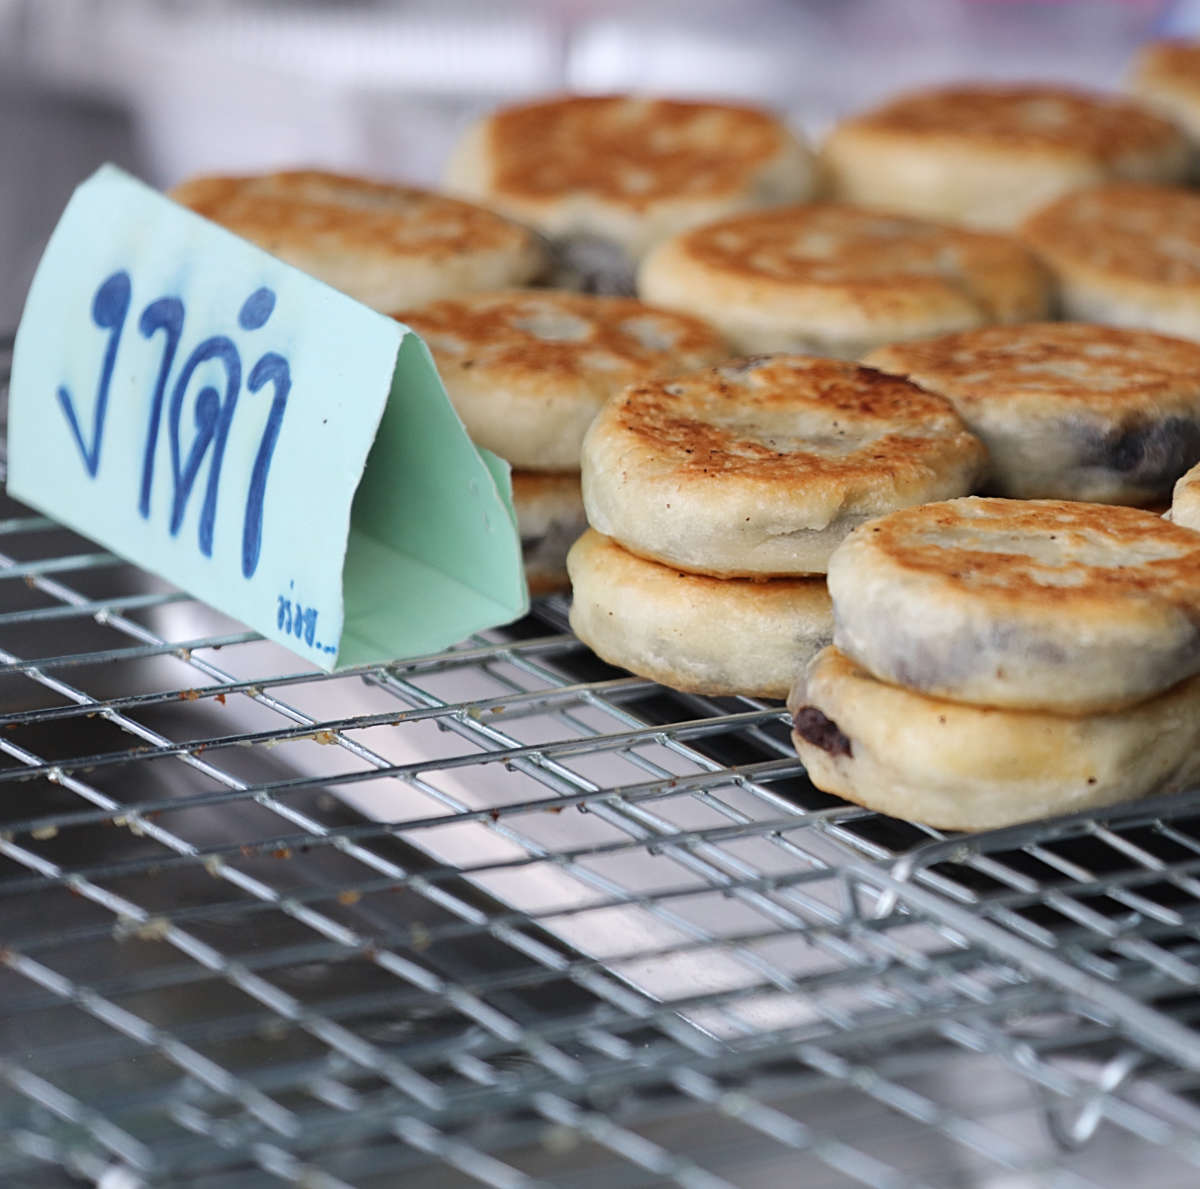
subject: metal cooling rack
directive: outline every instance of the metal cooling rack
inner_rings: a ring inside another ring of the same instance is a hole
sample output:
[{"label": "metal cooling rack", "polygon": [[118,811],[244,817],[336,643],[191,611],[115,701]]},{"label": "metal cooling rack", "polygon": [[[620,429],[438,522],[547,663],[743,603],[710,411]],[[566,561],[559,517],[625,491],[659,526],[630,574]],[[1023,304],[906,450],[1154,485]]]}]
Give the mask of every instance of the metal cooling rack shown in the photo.
[{"label": "metal cooling rack", "polygon": [[436,655],[327,678],[192,599],[13,504],[0,519],[0,1185],[29,1186],[406,1186],[958,1187],[1195,1185],[1200,1172],[1200,796],[966,838],[950,838],[844,804],[812,788],[789,745],[783,709],[760,701],[687,698],[602,665],[568,633],[563,600],[543,601],[524,622]]}]

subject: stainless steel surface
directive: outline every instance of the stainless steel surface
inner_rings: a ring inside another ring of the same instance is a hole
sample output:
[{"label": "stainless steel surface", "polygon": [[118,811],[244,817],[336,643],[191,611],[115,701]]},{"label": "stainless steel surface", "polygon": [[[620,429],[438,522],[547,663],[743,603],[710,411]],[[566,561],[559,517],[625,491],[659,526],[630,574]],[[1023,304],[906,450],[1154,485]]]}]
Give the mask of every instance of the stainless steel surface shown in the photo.
[{"label": "stainless steel surface", "polygon": [[1200,1002],[1200,794],[968,838],[948,838],[844,804],[811,788],[787,741],[785,715],[773,703],[687,698],[600,665],[565,629],[565,602],[547,600],[515,628],[481,635],[444,654],[329,677],[40,517],[8,505],[0,517],[0,1179],[5,1186],[424,1186],[491,1185],[867,1186],[1194,1185],[1200,1160]]}]

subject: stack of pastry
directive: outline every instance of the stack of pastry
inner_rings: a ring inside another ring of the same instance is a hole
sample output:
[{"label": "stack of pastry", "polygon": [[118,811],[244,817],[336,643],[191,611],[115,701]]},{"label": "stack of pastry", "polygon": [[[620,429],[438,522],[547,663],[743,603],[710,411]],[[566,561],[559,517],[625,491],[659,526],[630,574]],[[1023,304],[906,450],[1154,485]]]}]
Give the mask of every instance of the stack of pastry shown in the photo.
[{"label": "stack of pastry", "polygon": [[513,291],[451,297],[394,315],[421,335],[430,349],[449,396],[473,440],[513,464],[513,491],[527,578],[533,595],[567,588],[565,560],[568,547],[586,528],[580,490],[579,461],[584,432],[604,400],[627,385],[701,366],[729,355],[723,338],[702,321],[689,315],[656,309],[632,299],[544,290]]},{"label": "stack of pastry", "polygon": [[830,560],[829,583],[835,616],[834,645],[815,656],[789,698],[795,746],[816,786],[888,814],[950,829],[983,829],[1187,787],[1200,775],[1200,534],[1138,509],[1085,503],[968,498],[908,509],[868,522],[854,531]]},{"label": "stack of pastry", "polygon": [[833,549],[854,525],[883,511],[969,492],[983,467],[984,449],[945,401],[905,381],[848,363],[797,354],[753,358],[626,389],[602,409],[585,437],[582,458],[583,499],[591,529],[572,549],[567,562],[575,595],[570,620],[577,635],[604,659],[675,688],[706,694],[786,695],[800,666],[832,637],[831,605],[823,576]]}]

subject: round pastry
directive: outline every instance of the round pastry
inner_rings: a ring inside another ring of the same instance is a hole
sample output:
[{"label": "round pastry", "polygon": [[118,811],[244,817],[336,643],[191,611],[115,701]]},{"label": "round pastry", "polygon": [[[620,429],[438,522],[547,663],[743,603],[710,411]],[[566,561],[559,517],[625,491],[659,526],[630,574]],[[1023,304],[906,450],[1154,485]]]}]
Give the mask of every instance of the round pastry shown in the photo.
[{"label": "round pastry", "polygon": [[243,177],[204,176],[185,181],[169,192],[169,197],[367,305],[384,312],[449,295],[529,283],[547,266],[546,248],[534,233],[488,210],[428,191],[312,170]]},{"label": "round pastry", "polygon": [[1063,314],[1070,318],[1152,330],[1200,340],[1200,195],[1186,190],[1129,183],[1114,183],[1066,196],[1033,215],[1023,226],[1023,236],[1056,276]]},{"label": "round pastry", "polygon": [[682,569],[724,577],[823,573],[833,549],[853,526],[883,511],[970,492],[985,463],[985,452],[947,402],[900,379],[849,363],[805,356],[777,356],[743,360],[627,389],[603,407],[585,437],[582,459],[584,503],[592,526],[640,555]]},{"label": "round pastry", "polygon": [[1169,182],[1183,178],[1188,168],[1189,149],[1184,135],[1168,121],[1131,101],[1048,86],[960,86],[910,92],[836,126],[823,149],[823,159],[837,196],[918,216],[960,221],[973,226],[1001,229],[1014,227],[1024,215],[1071,190],[1116,178]]},{"label": "round pastry", "polygon": [[566,250],[565,268],[582,273],[584,284],[605,261],[605,245],[616,250],[627,270],[652,244],[670,234],[731,213],[809,197],[815,187],[812,156],[781,122],[763,111],[739,106],[615,95],[562,97],[501,109],[468,129],[449,161],[446,179],[452,189],[534,226]]},{"label": "round pastry", "polygon": [[1176,524],[1195,530],[1200,531],[1200,465],[1196,465],[1181,476],[1174,488],[1171,506],[1165,517]]},{"label": "round pastry", "polygon": [[1158,41],[1145,44],[1139,49],[1130,72],[1129,87],[1132,92],[1175,122],[1195,141],[1200,140],[1200,43],[1181,41]]},{"label": "round pastry", "polygon": [[950,400],[970,430],[983,441],[989,453],[988,493],[1019,498],[1055,498],[1139,505],[1166,501],[1179,474],[1200,460],[1200,344],[1146,332],[1087,324],[1038,323],[980,329],[876,349],[863,362],[901,376]]},{"label": "round pastry", "polygon": [[516,470],[511,474],[514,508],[517,518],[526,578],[531,594],[536,597],[570,589],[565,560],[570,547],[587,529],[578,473],[544,473]]},{"label": "round pastry", "polygon": [[644,300],[704,317],[724,332],[738,351],[805,351],[841,358],[857,358],[877,345],[999,322],[1027,321],[1046,315],[1050,301],[1047,277],[1029,252],[1009,237],[958,229],[836,204],[807,204],[736,217],[702,227],[664,242],[645,259],[639,271],[638,290]]},{"label": "round pastry", "polygon": [[729,350],[717,332],[697,318],[647,306],[631,298],[591,296],[546,289],[466,295],[393,315],[419,333],[430,348],[446,389],[473,440],[524,469],[553,471],[578,470],[582,436],[606,398],[630,384],[699,367],[729,356]]},{"label": "round pastry", "polygon": [[767,580],[721,579],[687,573],[637,557],[596,531],[589,531],[573,545],[567,560],[573,591],[570,625],[577,636],[604,660],[673,688],[708,695],[745,695],[784,698],[807,661],[832,638],[832,612],[824,580],[817,577]]},{"label": "round pastry", "polygon": [[1200,536],[1146,511],[1100,504],[967,498],[902,510],[862,525],[847,538],[829,562],[829,586],[835,609],[837,647],[877,677],[931,695],[979,705],[1078,713],[1115,709],[1155,695],[1200,671]]},{"label": "round pastry", "polygon": [[816,787],[885,814],[949,830],[982,830],[1188,788],[1200,778],[1200,677],[1193,677],[1152,698],[1125,709],[1082,716],[971,706],[945,701],[882,682],[833,647],[817,654],[789,697],[793,743]]}]

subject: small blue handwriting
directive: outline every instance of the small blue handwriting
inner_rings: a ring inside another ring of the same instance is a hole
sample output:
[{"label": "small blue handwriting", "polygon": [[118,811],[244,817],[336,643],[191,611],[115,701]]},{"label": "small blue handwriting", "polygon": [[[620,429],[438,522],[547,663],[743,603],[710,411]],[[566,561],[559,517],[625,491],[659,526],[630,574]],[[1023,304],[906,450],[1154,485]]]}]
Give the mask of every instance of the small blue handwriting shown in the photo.
[{"label": "small blue handwriting", "polygon": [[[150,398],[137,506],[140,516],[149,520],[154,472],[165,408],[172,486],[167,521],[171,536],[179,535],[188,502],[207,458],[207,474],[198,525],[198,545],[203,556],[212,557],[219,489],[226,447],[243,384],[242,358],[230,337],[215,334],[198,343],[172,377],[176,355],[183,336],[186,308],[180,296],[163,295],[148,303],[138,316],[137,330],[148,342],[160,335],[161,355]],[[72,396],[65,386],[58,386],[57,397],[89,476],[97,477],[114,369],[132,298],[132,284],[128,271],[118,270],[103,280],[93,295],[91,316],[96,328],[107,332],[90,429],[82,428]],[[250,476],[243,518],[241,549],[241,573],[249,580],[257,570],[262,544],[262,525],[267,481],[292,383],[288,360],[276,352],[266,352],[250,367],[244,388],[251,396],[270,386],[271,403]],[[224,368],[223,389],[205,384],[196,395],[192,411],[194,434],[185,454],[181,431],[185,399],[197,370],[212,361]],[[242,331],[256,331],[266,324],[275,308],[275,292],[261,286],[242,303],[237,319]],[[305,610],[294,633],[312,644],[316,611]]]},{"label": "small blue handwriting", "polygon": [[277,628],[287,635],[292,635],[306,644],[321,651],[332,653],[337,651],[336,646],[322,644],[316,637],[318,610],[314,607],[307,607],[289,595],[279,594],[277,598]]}]

